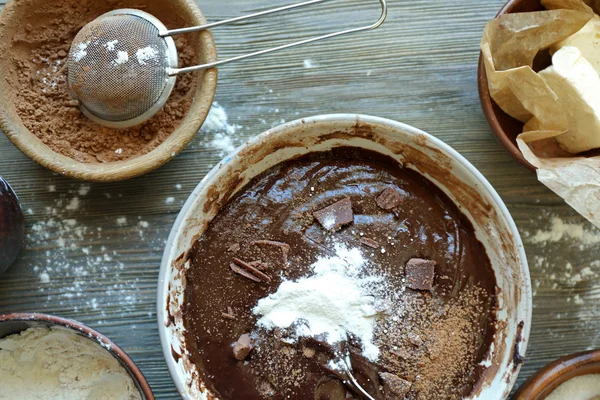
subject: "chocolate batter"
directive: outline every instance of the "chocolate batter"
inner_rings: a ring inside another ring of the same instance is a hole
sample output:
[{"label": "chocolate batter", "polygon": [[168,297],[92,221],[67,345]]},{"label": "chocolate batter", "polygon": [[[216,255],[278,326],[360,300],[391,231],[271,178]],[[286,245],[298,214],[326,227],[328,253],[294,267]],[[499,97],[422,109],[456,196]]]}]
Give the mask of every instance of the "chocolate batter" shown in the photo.
[{"label": "chocolate batter", "polygon": [[329,152],[313,154],[277,165],[254,179],[223,208],[191,250],[192,267],[188,270],[183,315],[187,330],[186,341],[202,379],[220,399],[305,399],[332,400],[362,397],[350,386],[342,383],[343,375],[324,366],[333,358],[333,349],[320,338],[305,338],[289,344],[284,330],[266,331],[256,325],[258,317],[251,312],[259,300],[276,291],[283,279],[292,280],[311,275],[310,265],[331,251],[335,243],[360,248],[374,273],[385,276],[389,290],[378,295],[381,307],[375,330],[376,344],[380,349],[379,358],[375,364],[361,357],[361,341],[351,338],[349,345],[354,376],[375,399],[458,399],[470,394],[484,369],[479,364],[485,357],[494,334],[496,283],[489,259],[482,244],[476,239],[472,225],[447,196],[432,183],[414,171],[403,168],[391,159],[371,152],[352,148],[339,148]]}]

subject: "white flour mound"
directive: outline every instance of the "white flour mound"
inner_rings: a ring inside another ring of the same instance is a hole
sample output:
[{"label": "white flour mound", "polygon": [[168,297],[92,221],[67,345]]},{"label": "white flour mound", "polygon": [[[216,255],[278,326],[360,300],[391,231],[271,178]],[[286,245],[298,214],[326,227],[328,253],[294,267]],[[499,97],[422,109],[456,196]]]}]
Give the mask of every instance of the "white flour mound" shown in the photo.
[{"label": "white flour mound", "polygon": [[50,328],[30,328],[18,334],[9,336],[0,340],[0,398],[10,399],[63,400],[77,400],[81,399],[94,400],[136,400],[142,398],[132,379],[118,361],[98,344],[65,328],[54,327]]},{"label": "white flour mound", "polygon": [[363,348],[363,355],[370,360],[377,361],[379,354],[379,348],[373,344],[373,332],[376,320],[375,298],[368,293],[367,288],[382,282],[375,277],[361,277],[366,262],[359,250],[355,248],[349,250],[340,246],[335,246],[336,256],[319,259],[312,267],[314,275],[294,281],[283,281],[277,291],[269,296],[260,300],[252,312],[262,316],[258,322],[259,326],[269,329],[294,327],[296,336],[315,337],[319,335],[326,335],[328,343],[333,344],[347,340],[348,334],[352,334],[361,340]]}]

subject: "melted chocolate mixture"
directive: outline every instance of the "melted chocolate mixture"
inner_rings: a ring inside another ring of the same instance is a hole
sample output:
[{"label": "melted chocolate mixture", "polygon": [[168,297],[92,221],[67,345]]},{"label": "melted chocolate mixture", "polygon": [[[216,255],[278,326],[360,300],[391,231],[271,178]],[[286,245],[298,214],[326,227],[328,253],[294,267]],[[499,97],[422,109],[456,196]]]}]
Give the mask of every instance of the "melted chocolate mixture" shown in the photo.
[{"label": "melted chocolate mixture", "polygon": [[[266,331],[256,325],[258,317],[251,312],[259,300],[275,292],[283,279],[295,280],[312,274],[310,267],[319,257],[331,255],[334,243],[360,248],[374,274],[384,275],[388,286],[380,299],[381,309],[375,330],[376,344],[381,350],[377,363],[371,363],[361,356],[361,341],[351,339],[349,345],[354,375],[375,399],[458,399],[470,393],[484,370],[479,364],[485,357],[494,334],[496,281],[483,245],[476,239],[472,225],[445,194],[418,173],[401,167],[395,161],[372,152],[350,148],[339,148],[329,152],[313,154],[277,165],[254,179],[223,208],[190,252],[192,264],[187,273],[184,314],[187,346],[206,386],[223,400],[286,399],[342,400],[348,398],[361,398],[354,388],[343,383],[340,374],[325,367],[333,357],[333,349],[318,338],[305,338],[288,344],[285,330]],[[350,200],[354,220],[335,231],[327,231],[320,222],[327,207],[345,198]],[[433,285],[428,291],[427,277],[409,276],[407,262],[419,257],[414,268],[427,267],[425,260],[435,262]],[[239,337],[250,333],[251,349],[247,345],[248,337]],[[271,280],[251,271],[257,269]]]}]

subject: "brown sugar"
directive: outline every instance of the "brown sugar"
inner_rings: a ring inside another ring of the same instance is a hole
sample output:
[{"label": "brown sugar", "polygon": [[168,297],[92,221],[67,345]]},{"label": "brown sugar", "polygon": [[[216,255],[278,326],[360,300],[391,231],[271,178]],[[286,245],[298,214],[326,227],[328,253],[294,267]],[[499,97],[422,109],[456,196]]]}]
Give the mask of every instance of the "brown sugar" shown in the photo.
[{"label": "brown sugar", "polygon": [[[26,128],[54,151],[84,163],[101,163],[125,160],[143,155],[158,147],[179,125],[187,113],[192,103],[197,81],[197,74],[183,74],[177,78],[177,83],[165,107],[152,118],[143,124],[128,129],[116,129],[104,127],[91,121],[81,113],[76,102],[72,100],[68,89],[66,61],[73,38],[85,24],[105,12],[119,8],[140,8],[152,13],[158,6],[159,0],[149,0],[135,4],[129,0],[102,2],[58,0],[45,1],[36,0],[17,0],[17,7],[23,9],[30,8],[32,15],[25,24],[16,28],[14,33],[3,35],[12,39],[0,45],[0,49],[11,64],[12,73],[5,77],[13,93],[16,110]],[[198,60],[184,34],[175,38],[179,56],[179,65],[194,65]],[[154,14],[166,24],[179,27],[187,24],[174,13],[170,16],[168,11],[166,15]],[[169,10],[168,6],[160,10]]]}]

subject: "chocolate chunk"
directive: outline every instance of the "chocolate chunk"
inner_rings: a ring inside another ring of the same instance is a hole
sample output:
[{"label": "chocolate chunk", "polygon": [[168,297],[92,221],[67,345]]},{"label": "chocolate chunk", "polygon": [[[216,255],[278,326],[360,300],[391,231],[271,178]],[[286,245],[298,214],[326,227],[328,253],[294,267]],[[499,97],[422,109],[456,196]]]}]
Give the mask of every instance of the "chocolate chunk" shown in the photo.
[{"label": "chocolate chunk", "polygon": [[241,267],[251,274],[263,281],[267,282],[271,282],[271,277],[265,274],[256,268],[250,265],[244,261],[240,259],[236,258],[233,259],[234,264],[235,264]]},{"label": "chocolate chunk", "polygon": [[379,207],[385,210],[391,210],[399,206],[402,201],[402,198],[398,192],[398,191],[392,188],[387,188],[377,197],[376,202]]},{"label": "chocolate chunk", "polygon": [[242,268],[237,265],[233,263],[230,264],[230,269],[234,272],[238,274],[255,282],[261,282],[261,279]]},{"label": "chocolate chunk", "polygon": [[345,400],[351,398],[347,393],[347,389],[342,382],[348,380],[344,376],[341,381],[336,379],[324,379],[319,382],[316,387],[314,393],[314,399]]},{"label": "chocolate chunk", "polygon": [[351,200],[347,197],[318,211],[313,212],[313,215],[323,227],[325,229],[329,231],[335,231],[339,229],[344,225],[351,223],[354,219]]},{"label": "chocolate chunk", "polygon": [[401,378],[394,374],[385,372],[379,374],[383,382],[383,386],[386,400],[393,400],[404,399],[409,392],[412,384],[408,381]]},{"label": "chocolate chunk", "polygon": [[249,334],[242,334],[233,347],[233,354],[235,358],[240,361],[245,360],[248,356],[253,348],[252,340]]},{"label": "chocolate chunk", "polygon": [[435,261],[416,258],[410,259],[406,265],[405,275],[406,279],[406,286],[415,290],[422,290],[431,291],[434,282],[435,266],[437,264]]},{"label": "chocolate chunk", "polygon": [[376,241],[372,239],[366,237],[362,237],[360,240],[360,243],[368,247],[370,247],[374,249],[376,249],[379,247],[379,243]]}]

